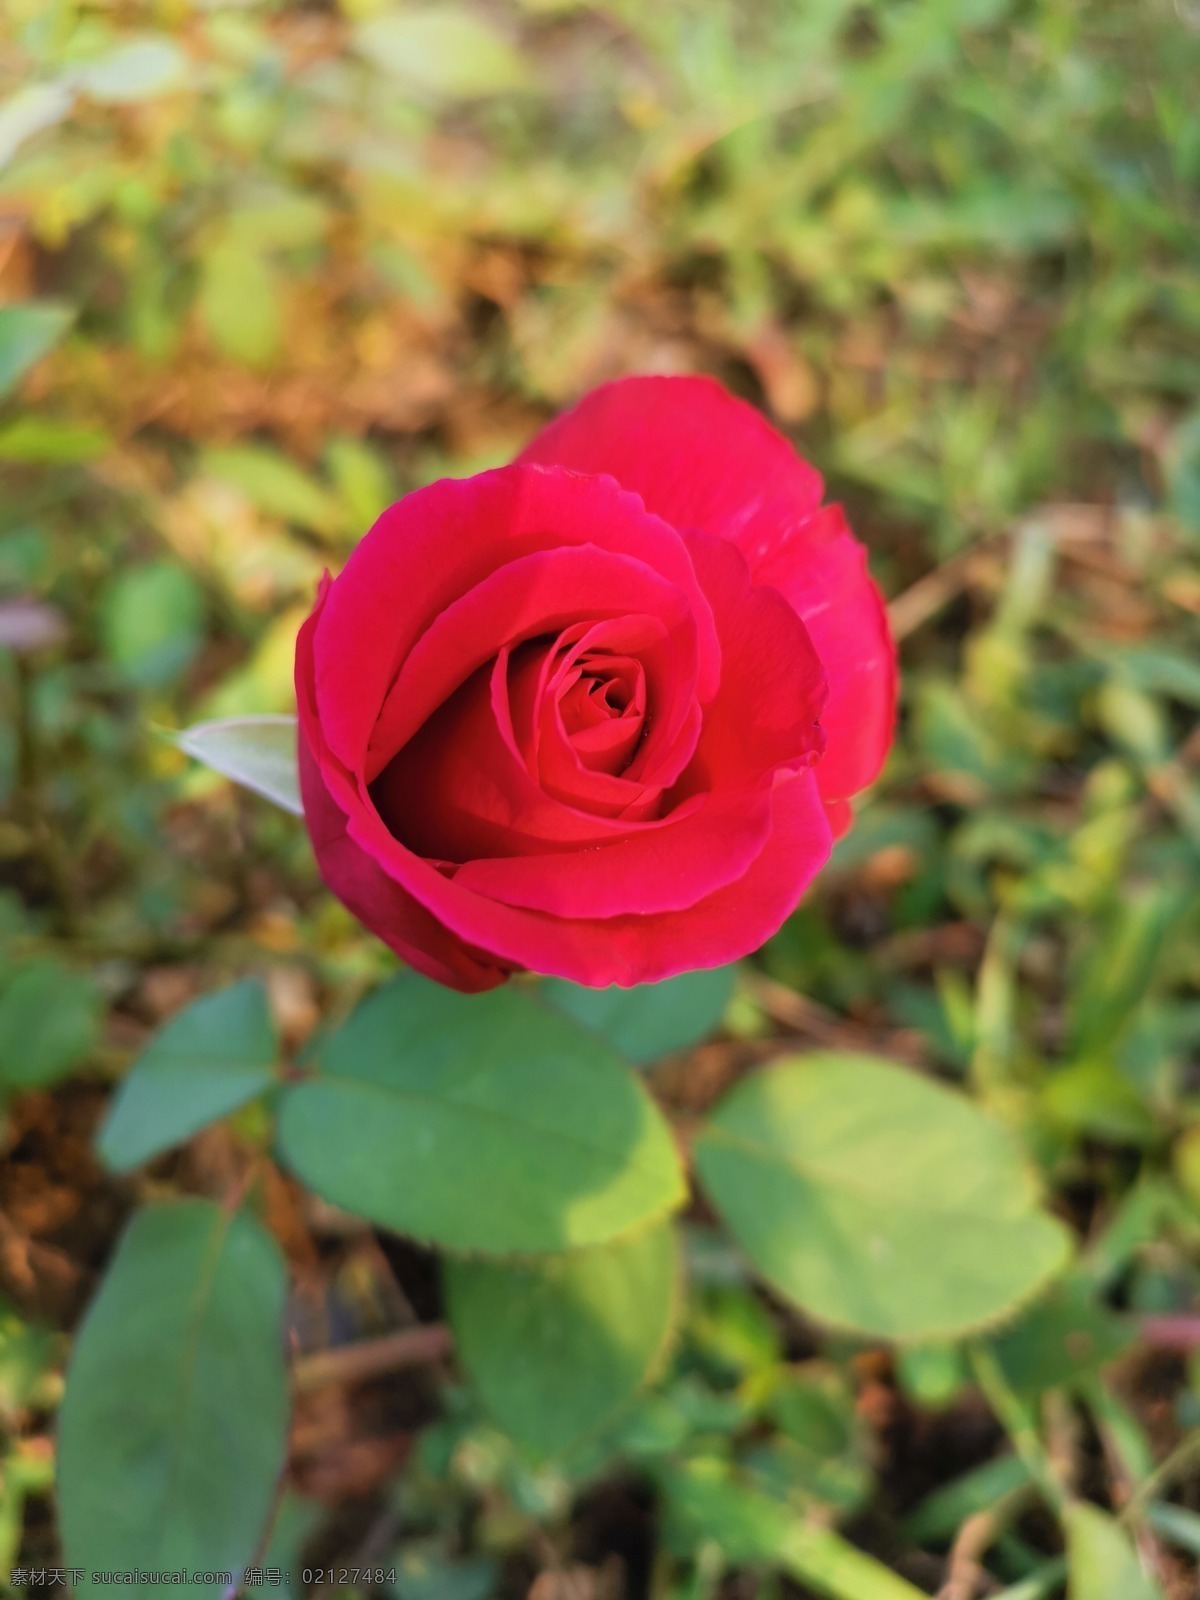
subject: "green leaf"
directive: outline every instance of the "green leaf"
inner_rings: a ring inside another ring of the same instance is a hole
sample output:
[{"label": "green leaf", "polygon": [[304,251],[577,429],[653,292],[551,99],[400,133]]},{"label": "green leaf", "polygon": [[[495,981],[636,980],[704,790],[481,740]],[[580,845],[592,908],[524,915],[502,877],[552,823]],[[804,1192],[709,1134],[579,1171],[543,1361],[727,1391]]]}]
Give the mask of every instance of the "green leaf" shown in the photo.
[{"label": "green leaf", "polygon": [[748,1470],[775,1498],[791,1502],[802,1512],[814,1507],[834,1507],[845,1516],[869,1499],[873,1485],[867,1434],[856,1410],[854,1395],[838,1369],[810,1361],[795,1367],[777,1367],[767,1409],[780,1431],[749,1450],[744,1462]]},{"label": "green leaf", "polygon": [[184,672],[204,641],[204,594],[189,572],[175,562],[163,560],[119,572],[100,597],[99,616],[106,652],[124,679],[138,687],[157,688],[172,683]]},{"label": "green leaf", "polygon": [[831,1325],[896,1339],[944,1338],[995,1321],[1025,1301],[1068,1260],[1067,1229],[1039,1211],[1037,1188],[1008,1132],[956,1093],[888,1062],[865,1056],[829,1052],[785,1060],[744,1081],[723,1101],[696,1141],[695,1158],[704,1184],[729,1227],[765,1278],[814,1317]]},{"label": "green leaf", "polygon": [[723,1463],[702,1460],[684,1469],[673,1468],[663,1474],[669,1541],[676,1547],[694,1548],[711,1540],[729,1561],[738,1565],[768,1565],[779,1569],[814,1592],[834,1600],[929,1600],[923,1592],[824,1526],[803,1521],[791,1507],[733,1481]]},{"label": "green leaf", "polygon": [[1072,996],[1067,1028],[1076,1052],[1081,1055],[1111,1048],[1145,997],[1157,973],[1164,944],[1191,899],[1187,891],[1174,884],[1162,884],[1129,897],[1119,909],[1080,976]]},{"label": "green leaf", "polygon": [[189,60],[179,45],[169,38],[161,36],[147,36],[142,38],[125,40],[113,49],[76,69],[74,76],[79,85],[90,97],[103,103],[120,104],[135,103],[180,86],[185,80]]},{"label": "green leaf", "polygon": [[316,195],[283,185],[254,182],[239,192],[239,202],[223,218],[226,231],[241,243],[262,251],[299,249],[320,243],[329,227],[331,212],[329,205]]},{"label": "green leaf", "polygon": [[1146,1506],[1145,1518],[1152,1528],[1167,1540],[1193,1557],[1200,1557],[1200,1514],[1170,1502],[1158,1501]]},{"label": "green leaf", "polygon": [[129,1170],[256,1097],[271,1085],[278,1046],[263,985],[252,978],[205,996],[183,1009],[155,1036],[122,1083],[98,1137],[97,1150],[107,1165],[115,1171]]},{"label": "green leaf", "polygon": [[1011,787],[1012,770],[994,735],[958,686],[930,678],[919,684],[914,707],[914,734],[920,751],[937,776],[939,786],[961,803],[975,804],[991,790]]},{"label": "green leaf", "polygon": [[282,1496],[275,1514],[270,1538],[258,1566],[280,1568],[284,1576],[284,1583],[278,1588],[272,1585],[275,1600],[301,1600],[306,1591],[302,1579],[304,1547],[322,1518],[322,1508],[318,1501],[305,1498],[289,1488]]},{"label": "green leaf", "polygon": [[361,440],[348,436],[340,436],[330,440],[326,450],[326,463],[341,502],[345,505],[348,520],[359,533],[368,527],[388,505],[396,499],[398,492],[393,477],[380,453]]},{"label": "green leaf", "polygon": [[297,767],[297,719],[290,715],[267,714],[219,719],[194,725],[173,736],[180,749],[225,776],[250,789],[295,815],[303,815]]},{"label": "green leaf", "polygon": [[65,464],[86,462],[104,454],[111,446],[112,440],[103,430],[86,425],[35,414],[25,414],[17,417],[0,430],[0,459],[30,464]]},{"label": "green leaf", "polygon": [[499,1574],[496,1559],[486,1555],[457,1560],[448,1559],[431,1541],[421,1542],[407,1537],[395,1557],[397,1575],[393,1591],[399,1600],[492,1600],[497,1592]]},{"label": "green leaf", "polygon": [[921,1409],[935,1412],[947,1409],[959,1398],[969,1379],[968,1369],[961,1346],[953,1342],[932,1342],[904,1345],[896,1354],[896,1374],[902,1391]]},{"label": "green leaf", "polygon": [[1090,1503],[1076,1502],[1068,1506],[1065,1518],[1069,1572],[1068,1600],[1162,1600],[1161,1591],[1143,1569],[1135,1548],[1128,1536],[1113,1518]]},{"label": "green leaf", "polygon": [[75,312],[72,307],[50,301],[30,301],[8,306],[0,306],[0,400],[12,392],[28,370],[57,344],[74,320]]},{"label": "green leaf", "polygon": [[1039,1096],[1040,1105],[1049,1122],[1071,1133],[1136,1144],[1153,1144],[1160,1136],[1159,1124],[1138,1093],[1135,1087],[1110,1058],[1100,1056],[1080,1059],[1055,1069],[1046,1079]]},{"label": "green leaf", "polygon": [[635,1076],[601,1042],[515,988],[465,998],[410,973],[374,992],[317,1050],[318,1076],[284,1090],[278,1129],[280,1151],[287,1164],[325,1199],[383,1225],[450,1248],[492,1253],[551,1252],[602,1244],[668,1213],[683,1201],[686,1186],[670,1130]]},{"label": "green leaf", "polygon": [[435,7],[382,13],[361,23],[356,31],[356,43],[361,53],[412,91],[436,99],[471,99],[525,87],[529,77],[523,58],[483,16],[451,3]]},{"label": "green leaf", "polygon": [[594,1249],[527,1262],[448,1261],[445,1268],[449,1318],[461,1360],[495,1421],[517,1442],[538,1456],[553,1456],[606,1423],[636,1394],[663,1356],[673,1328],[679,1284],[678,1248],[673,1228],[663,1223],[630,1238]]},{"label": "green leaf", "polygon": [[706,1037],[718,1025],[732,996],[737,965],[693,972],[657,983],[630,987],[588,988],[559,979],[545,980],[540,993],[557,1009],[609,1041],[626,1059],[644,1065],[671,1051],[682,1049]]},{"label": "green leaf", "polygon": [[4,1300],[0,1298],[0,1423],[10,1430],[15,1413],[33,1406],[43,1407],[47,1402],[47,1388],[54,1385],[58,1336],[49,1329],[26,1321]]},{"label": "green leaf", "polygon": [[0,994],[0,1088],[15,1089],[46,1086],[64,1077],[87,1059],[94,1045],[99,1025],[102,1000],[91,978],[69,968],[51,957],[32,961],[19,968]]},{"label": "green leaf", "polygon": [[286,456],[265,446],[240,445],[206,451],[202,461],[203,471],[236,487],[257,507],[268,514],[322,533],[335,531],[343,521],[341,509],[334,497]]},{"label": "green leaf", "polygon": [[1016,1454],[1004,1454],[991,1458],[930,1493],[906,1518],[903,1525],[906,1536],[919,1544],[948,1543],[962,1523],[979,1512],[987,1510],[1013,1491],[1030,1481],[1028,1468]]},{"label": "green leaf", "polygon": [[1055,1557],[1040,1564],[1024,1578],[994,1593],[991,1600],[1049,1600],[1060,1593],[1063,1581],[1067,1574],[1067,1564],[1063,1558]]},{"label": "green leaf", "polygon": [[[236,1575],[255,1552],[286,1457],[288,1398],[283,1354],[284,1266],[276,1245],[250,1216],[229,1214],[206,1200],[188,1200],[149,1208],[133,1217],[75,1342],[59,1425],[58,1480],[61,1527],[67,1563],[92,1569],[232,1570]],[[127,1586],[91,1583],[97,1597],[131,1593]],[[189,1592],[220,1594],[226,1585],[192,1583]]]},{"label": "green leaf", "polygon": [[281,300],[283,285],[280,275],[262,252],[233,236],[219,240],[202,257],[198,306],[203,324],[222,353],[253,368],[268,366],[280,347],[283,325]]}]

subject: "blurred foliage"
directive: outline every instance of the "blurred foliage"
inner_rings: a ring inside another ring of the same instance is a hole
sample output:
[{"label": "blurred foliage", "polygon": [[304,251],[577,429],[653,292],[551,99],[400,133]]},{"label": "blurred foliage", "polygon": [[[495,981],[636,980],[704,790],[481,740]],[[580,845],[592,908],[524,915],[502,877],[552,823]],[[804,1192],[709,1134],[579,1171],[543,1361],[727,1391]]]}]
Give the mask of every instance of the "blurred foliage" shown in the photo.
[{"label": "blurred foliage", "polygon": [[[371,1552],[397,1558],[401,1600],[474,1600],[554,1576],[677,1600],[709,1600],[742,1565],[754,1590],[875,1594],[845,1551],[799,1537],[838,1520],[893,1573],[931,1591],[946,1578],[946,1547],[984,1511],[988,1570],[1022,1598],[1060,1592],[1065,1549],[1076,1600],[1129,1600],[1146,1572],[1171,1600],[1193,1593],[1200,1483],[1185,1453],[1200,1401],[1186,1334],[1200,1288],[1200,205],[1200,18],[1188,0],[753,0],[290,4],[272,0],[0,0],[0,1030],[0,1095],[8,1109],[0,1222],[0,1563],[56,1564],[47,1494],[62,1348],[132,1198],[163,1188],[215,1195],[263,1141],[256,1110],[122,1187],[87,1154],[105,1086],[143,1050],[148,1028],[231,976],[260,975],[288,1050],[390,969],[391,961],[319,888],[301,827],[194,766],[159,731],[207,717],[291,710],[291,643],[323,567],[336,567],[384,502],[423,481],[503,460],[545,416],[597,381],[629,370],[710,370],[763,408],[820,465],[866,541],[904,642],[904,719],[891,766],[815,892],[738,987],[720,1041],[647,1077],[686,1128],[771,1035],[912,1060],[962,1084],[1022,1139],[1083,1245],[1073,1277],[986,1343],[882,1348],[821,1333],[760,1294],[699,1218],[688,1237],[692,1292],[678,1351],[655,1390],[613,1431],[560,1463],[532,1465],[456,1390],[397,1480],[401,1454],[298,1450],[297,1482],[329,1503],[369,1489],[385,1502]],[[276,1549],[360,1549],[352,1520],[314,1546],[308,1502],[286,1499]],[[316,1270],[311,1229],[277,1182],[267,1211],[295,1269]],[[343,1284],[340,1337],[380,1329]],[[1065,1490],[1095,1503],[1065,1512],[1066,1544],[1042,1512]],[[358,1270],[332,1231],[320,1259]]]}]

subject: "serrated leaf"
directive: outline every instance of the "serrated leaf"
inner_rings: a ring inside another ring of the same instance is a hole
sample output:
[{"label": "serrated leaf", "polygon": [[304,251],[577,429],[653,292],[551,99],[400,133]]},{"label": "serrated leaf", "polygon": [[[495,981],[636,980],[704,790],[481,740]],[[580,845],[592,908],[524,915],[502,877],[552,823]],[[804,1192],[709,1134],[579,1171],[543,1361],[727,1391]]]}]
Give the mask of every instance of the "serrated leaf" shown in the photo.
[{"label": "serrated leaf", "polygon": [[0,400],[10,394],[28,371],[59,342],[74,320],[75,308],[51,301],[28,301],[22,303],[0,307]]},{"label": "serrated leaf", "polygon": [[540,1457],[557,1454],[611,1420],[641,1388],[661,1357],[671,1333],[678,1293],[679,1260],[674,1229],[661,1224],[627,1239],[594,1249],[518,1263],[451,1259],[445,1265],[448,1312],[458,1353],[493,1418],[515,1441]]},{"label": "serrated leaf", "polygon": [[[242,1569],[262,1535],[286,1452],[288,1401],[283,1353],[284,1267],[278,1248],[249,1215],[232,1215],[206,1200],[186,1200],[150,1208],[134,1215],[74,1344],[58,1431],[58,1494],[65,1559],[93,1571]],[[88,1588],[99,1597],[129,1594],[128,1586],[92,1582]],[[220,1595],[226,1585],[191,1583],[191,1593]]]},{"label": "serrated leaf", "polygon": [[630,987],[589,988],[560,979],[545,979],[540,992],[551,1005],[610,1042],[627,1060],[644,1065],[671,1051],[682,1049],[705,1038],[719,1023],[732,995],[737,965],[688,973],[661,982]]},{"label": "serrated leaf", "polygon": [[471,99],[524,87],[529,75],[522,57],[485,17],[453,3],[434,7],[386,12],[362,22],[356,31],[356,44],[364,56],[414,91],[438,99]]},{"label": "serrated leaf", "polygon": [[1162,1600],[1161,1590],[1143,1568],[1134,1545],[1115,1519],[1090,1503],[1075,1502],[1066,1509],[1065,1520],[1069,1569],[1068,1600]]},{"label": "serrated leaf", "polygon": [[293,716],[269,714],[220,719],[196,724],[173,736],[180,749],[220,773],[259,794],[295,815],[303,815],[297,767],[297,719]]},{"label": "serrated leaf", "polygon": [[87,1059],[97,1035],[101,1008],[100,994],[91,978],[51,958],[42,958],[22,965],[0,992],[0,1089],[19,1089],[46,1086],[61,1079]]},{"label": "serrated leaf", "polygon": [[668,1213],[685,1198],[684,1176],[669,1128],[637,1079],[603,1043],[514,988],[465,998],[410,973],[374,992],[317,1050],[318,1076],[284,1090],[278,1128],[279,1152],[290,1167],[325,1199],[378,1223],[452,1249],[499,1254],[552,1252],[603,1244]]},{"label": "serrated leaf", "polygon": [[899,1340],[945,1337],[985,1325],[1014,1310],[1065,1264],[1070,1250],[1066,1229],[1039,1210],[1037,1188],[1008,1132],[959,1095],[915,1074],[873,1057],[830,1052],[782,1061],[744,1081],[719,1105],[694,1146],[698,1172],[727,1225],[767,1280],[813,1316],[832,1325]]},{"label": "serrated leaf", "polygon": [[246,980],[202,997],[181,1011],[155,1036],[122,1083],[98,1136],[96,1149],[108,1166],[117,1172],[131,1169],[255,1098],[271,1085],[278,1046],[262,983]]}]

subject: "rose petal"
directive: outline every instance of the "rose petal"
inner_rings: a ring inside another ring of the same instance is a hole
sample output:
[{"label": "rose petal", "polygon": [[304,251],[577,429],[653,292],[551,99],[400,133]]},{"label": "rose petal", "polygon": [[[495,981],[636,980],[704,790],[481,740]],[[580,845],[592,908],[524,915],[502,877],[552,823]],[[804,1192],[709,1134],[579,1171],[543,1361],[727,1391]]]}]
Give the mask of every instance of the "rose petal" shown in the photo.
[{"label": "rose petal", "polygon": [[737,542],[751,562],[773,546],[781,527],[791,526],[820,507],[823,479],[754,408],[732,396],[713,379],[695,376],[644,376],[624,379],[598,387],[544,428],[521,453],[517,460],[568,467],[578,472],[611,474],[623,487],[640,495],[648,509],[678,528],[695,527]]},{"label": "rose petal", "polygon": [[807,623],[830,678],[830,700],[823,717],[828,747],[817,773],[823,795],[830,801],[854,794],[877,775],[893,736],[896,688],[895,653],[881,599],[867,569],[865,554],[836,508],[820,509],[822,478],[759,413],[705,377],[635,377],[602,386],[541,431],[518,459],[609,474],[642,497],[648,509],[678,527],[693,526],[735,542],[749,561],[756,580],[779,588]]},{"label": "rose petal", "polygon": [[680,804],[669,817],[632,826],[624,836],[581,849],[528,856],[472,860],[454,875],[461,886],[506,903],[563,917],[611,918],[627,914],[653,914],[683,910],[715,891],[742,878],[765,846],[771,829],[771,793],[760,791],[699,795]]},{"label": "rose petal", "polygon": [[[484,667],[448,700],[370,786],[371,798],[392,833],[416,853],[453,864],[488,856],[523,856],[570,847],[585,848],[623,834],[628,825],[621,812],[629,806],[629,794],[623,790],[609,811],[601,809],[606,790],[586,813],[548,794],[531,774],[513,740],[505,737],[497,711],[496,670]],[[649,809],[658,803],[659,792],[634,788]],[[593,782],[593,792],[611,780],[601,773]]]},{"label": "rose petal", "polygon": [[688,595],[640,561],[587,544],[521,556],[490,575],[443,612],[414,646],[385,701],[368,746],[366,769],[369,779],[375,776],[470,674],[506,649],[536,637],[557,637],[569,624],[637,613],[658,619],[671,643],[675,676],[663,675],[662,693],[673,695],[672,715],[678,722],[697,681],[696,629]]},{"label": "rose petal", "polygon": [[588,544],[639,561],[686,595],[697,631],[698,693],[709,698],[719,677],[720,646],[686,549],[677,533],[613,481],[586,479],[566,470],[516,464],[460,481],[443,480],[411,494],[385,512],[351,554],[331,589],[314,645],[315,689],[319,718],[332,752],[351,769],[361,762],[389,689],[415,643],[438,618],[497,570],[523,556]]},{"label": "rose petal", "polygon": [[371,806],[361,805],[349,819],[348,833],[381,867],[474,949],[493,952],[497,961],[595,986],[649,983],[692,969],[724,964],[750,953],[776,932],[827,859],[831,845],[830,829],[811,770],[781,781],[772,792],[772,830],[763,849],[742,877],[687,907],[662,916],[636,913],[600,919],[553,916],[507,906],[448,877],[394,841]]},{"label": "rose petal", "polygon": [[825,671],[803,621],[775,589],[752,583],[748,565],[736,547],[718,538],[692,531],[687,537],[695,567],[710,598],[722,639],[722,682],[716,698],[705,708],[703,725],[694,758],[678,786],[686,792],[737,784],[782,767],[791,769],[812,764],[824,750],[823,709],[828,692]]},{"label": "rose petal", "polygon": [[757,566],[756,580],[771,584],[788,599],[805,622],[829,676],[830,694],[821,719],[827,738],[826,752],[818,770],[818,782],[827,803],[853,795],[873,781],[882,767],[893,738],[897,688],[896,654],[881,595],[869,576],[865,549],[851,534],[840,507],[832,506],[822,509],[783,540]]},{"label": "rose petal", "polygon": [[502,983],[512,969],[468,948],[391,877],[347,835],[347,818],[329,794],[306,740],[301,737],[299,757],[301,790],[307,824],[322,879],[354,916],[413,968],[434,980],[465,992],[481,992]]}]

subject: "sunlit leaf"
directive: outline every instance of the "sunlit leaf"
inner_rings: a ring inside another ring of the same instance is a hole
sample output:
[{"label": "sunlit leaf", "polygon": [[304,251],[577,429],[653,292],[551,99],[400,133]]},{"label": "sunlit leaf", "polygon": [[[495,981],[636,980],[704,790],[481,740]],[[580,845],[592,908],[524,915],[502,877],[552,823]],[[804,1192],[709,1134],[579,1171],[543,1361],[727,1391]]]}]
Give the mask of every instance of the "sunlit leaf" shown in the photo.
[{"label": "sunlit leaf", "polygon": [[297,721],[293,715],[260,715],[215,720],[196,724],[173,736],[182,751],[294,814],[302,815],[297,766]]},{"label": "sunlit leaf", "polygon": [[897,1339],[944,1337],[986,1324],[1012,1311],[1065,1264],[1070,1249],[1066,1229],[1039,1209],[1037,1188],[1008,1132],[959,1095],[910,1071],[870,1057],[830,1052],[782,1061],[744,1080],[718,1107],[696,1141],[695,1156],[701,1180],[729,1227],[765,1278],[812,1315],[833,1325]]},{"label": "sunlit leaf", "polygon": [[670,1469],[662,1474],[666,1500],[667,1536],[672,1545],[694,1548],[712,1540],[728,1561],[740,1565],[773,1566],[816,1593],[838,1600],[927,1600],[926,1594],[830,1529],[803,1520],[792,1507],[735,1481],[723,1465],[714,1460]]},{"label": "sunlit leaf", "polygon": [[32,413],[18,416],[0,429],[0,459],[24,463],[49,465],[87,462],[104,454],[112,442],[109,436],[99,428]]},{"label": "sunlit leaf", "polygon": [[214,244],[202,258],[199,302],[200,315],[212,339],[223,353],[254,368],[270,364],[280,346],[283,328],[282,304],[283,282],[277,270],[260,251],[231,236]]},{"label": "sunlit leaf", "polygon": [[1129,1536],[1112,1517],[1090,1503],[1075,1501],[1065,1512],[1069,1569],[1068,1600],[1162,1600],[1161,1590],[1145,1570]]},{"label": "sunlit leaf", "polygon": [[366,57],[412,89],[441,99],[469,99],[523,87],[529,81],[525,65],[519,53],[483,15],[450,3],[434,7],[386,12],[362,22],[356,31],[357,46]]},{"label": "sunlit leaf", "polygon": [[203,469],[211,475],[235,486],[259,509],[271,515],[320,532],[328,532],[338,527],[342,520],[342,512],[335,498],[307,473],[279,452],[258,445],[240,445],[209,450],[202,459]]},{"label": "sunlit leaf", "polygon": [[316,1075],[284,1089],[278,1128],[279,1152],[290,1167],[325,1199],[382,1225],[454,1249],[500,1254],[565,1250],[606,1243],[667,1214],[684,1199],[683,1175],[669,1128],[634,1074],[599,1040],[514,988],[463,997],[410,973],[375,992],[316,1049]]},{"label": "sunlit leaf", "polygon": [[26,141],[39,133],[55,126],[65,118],[74,104],[75,92],[69,82],[60,81],[26,85],[0,105],[0,170],[8,165]]},{"label": "sunlit leaf", "polygon": [[178,86],[185,80],[189,58],[176,42],[164,36],[149,36],[143,38],[126,40],[105,54],[87,62],[75,71],[75,80],[91,98],[107,103],[122,104],[144,100]]}]

